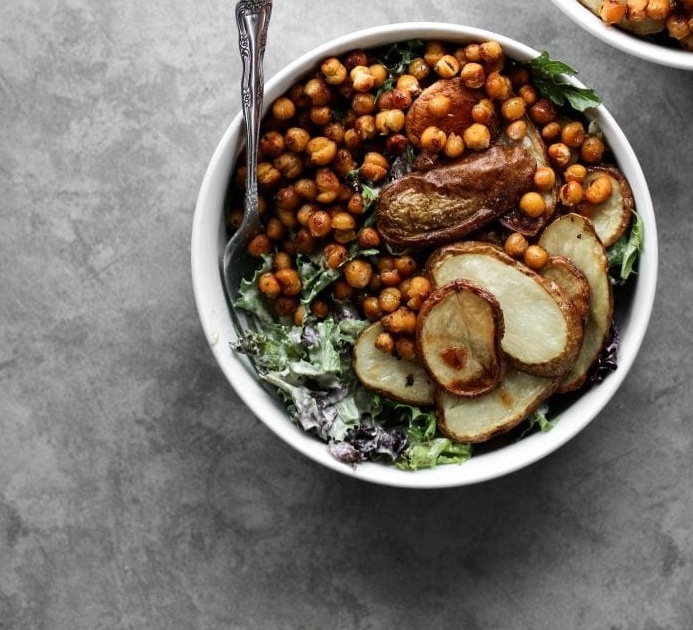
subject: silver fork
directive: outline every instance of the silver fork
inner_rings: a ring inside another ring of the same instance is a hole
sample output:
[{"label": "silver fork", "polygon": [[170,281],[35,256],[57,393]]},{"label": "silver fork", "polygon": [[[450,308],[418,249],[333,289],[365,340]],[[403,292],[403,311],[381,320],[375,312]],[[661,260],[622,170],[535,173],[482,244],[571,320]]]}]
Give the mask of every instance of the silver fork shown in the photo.
[{"label": "silver fork", "polygon": [[250,268],[245,246],[258,232],[261,224],[258,208],[257,159],[264,84],[263,77],[263,60],[272,5],[272,0],[241,0],[237,3],[235,11],[239,35],[239,47],[242,63],[241,99],[246,135],[246,157],[247,161],[243,218],[238,228],[226,245],[223,253],[221,270],[232,317],[238,331],[240,325],[233,304],[238,297],[241,280]]}]

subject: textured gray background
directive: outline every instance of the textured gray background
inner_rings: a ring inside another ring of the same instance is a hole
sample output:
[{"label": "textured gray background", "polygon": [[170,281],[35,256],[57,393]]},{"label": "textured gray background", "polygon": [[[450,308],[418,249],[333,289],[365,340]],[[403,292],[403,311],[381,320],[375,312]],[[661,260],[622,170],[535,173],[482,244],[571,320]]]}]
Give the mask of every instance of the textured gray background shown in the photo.
[{"label": "textured gray background", "polygon": [[652,324],[632,373],[607,410],[569,445],[522,472],[479,486],[441,491],[404,491],[369,485],[320,468],[283,444],[248,412],[217,369],[198,324],[190,282],[189,244],[193,207],[207,161],[238,106],[239,69],[232,2],[216,0],[120,0],[5,0],[0,6],[0,630],[398,628],[675,630],[693,628],[693,473],[691,451],[691,229],[693,73],[667,69],[626,56],[577,29],[549,1],[479,0],[458,3],[283,0],[275,3],[266,58],[267,77],[287,60],[349,30],[395,21],[440,20],[485,27],[522,40],[581,69],[580,78],[601,93],[641,159],[657,210],[661,244],[660,284]]}]

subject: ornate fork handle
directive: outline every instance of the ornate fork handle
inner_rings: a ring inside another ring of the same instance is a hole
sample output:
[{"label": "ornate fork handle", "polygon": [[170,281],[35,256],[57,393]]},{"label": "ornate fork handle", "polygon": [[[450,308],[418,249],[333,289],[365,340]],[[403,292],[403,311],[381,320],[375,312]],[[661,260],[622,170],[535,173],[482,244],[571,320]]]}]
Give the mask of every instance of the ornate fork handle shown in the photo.
[{"label": "ornate fork handle", "polygon": [[241,97],[246,129],[246,150],[247,160],[246,183],[246,221],[255,222],[258,216],[257,157],[263,96],[263,61],[268,28],[272,6],[272,0],[240,0],[236,6],[236,17],[239,34],[239,46],[243,69],[241,88]]}]

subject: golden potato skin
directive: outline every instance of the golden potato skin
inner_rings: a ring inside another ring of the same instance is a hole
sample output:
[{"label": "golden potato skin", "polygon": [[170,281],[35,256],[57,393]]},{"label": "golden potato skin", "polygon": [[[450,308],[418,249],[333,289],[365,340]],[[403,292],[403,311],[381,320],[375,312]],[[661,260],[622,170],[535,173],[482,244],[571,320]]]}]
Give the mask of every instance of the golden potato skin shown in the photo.
[{"label": "golden potato skin", "polygon": [[536,161],[532,154],[521,146],[494,146],[482,153],[470,153],[455,161],[421,172],[413,172],[391,182],[381,190],[375,214],[377,228],[385,242],[396,250],[415,250],[437,246],[463,237],[501,215],[514,206],[525,192],[531,190]]}]

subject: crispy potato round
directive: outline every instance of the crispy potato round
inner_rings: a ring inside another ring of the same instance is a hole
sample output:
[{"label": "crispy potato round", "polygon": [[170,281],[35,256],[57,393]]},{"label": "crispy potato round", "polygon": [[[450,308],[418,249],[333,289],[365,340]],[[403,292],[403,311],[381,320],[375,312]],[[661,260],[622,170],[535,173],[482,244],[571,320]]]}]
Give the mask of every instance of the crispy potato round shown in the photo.
[{"label": "crispy potato round", "polygon": [[455,395],[472,397],[486,393],[499,383],[504,370],[504,356],[501,346],[504,331],[503,316],[499,303],[491,293],[479,285],[465,280],[457,280],[437,289],[426,299],[418,313],[416,337],[418,355],[430,377],[447,392]]}]

